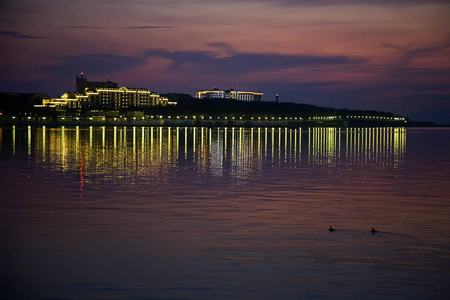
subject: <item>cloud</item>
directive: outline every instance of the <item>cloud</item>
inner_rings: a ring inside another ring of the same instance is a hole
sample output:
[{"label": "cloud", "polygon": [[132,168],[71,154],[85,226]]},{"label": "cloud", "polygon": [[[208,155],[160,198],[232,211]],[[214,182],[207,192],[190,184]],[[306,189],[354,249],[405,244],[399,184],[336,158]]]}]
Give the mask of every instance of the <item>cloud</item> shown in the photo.
[{"label": "cloud", "polygon": [[175,26],[157,25],[146,25],[144,26],[137,26],[123,27],[121,28],[128,29],[171,29],[176,28]]},{"label": "cloud", "polygon": [[437,41],[431,44],[421,46],[417,46],[410,44],[405,46],[392,44],[388,43],[382,43],[383,47],[391,48],[400,51],[403,55],[399,63],[404,66],[412,60],[412,59],[421,57],[432,56],[438,55],[440,51],[450,50],[450,38],[442,41]]},{"label": "cloud", "polygon": [[298,55],[269,54],[251,53],[239,53],[233,52],[231,56],[216,58],[212,52],[202,51],[179,51],[171,52],[164,50],[150,50],[145,55],[149,57],[160,57],[168,59],[172,61],[171,69],[176,69],[184,65],[189,65],[194,71],[211,72],[212,71],[229,74],[240,74],[250,72],[269,70],[278,70],[309,66],[345,65],[350,64],[362,64],[368,62],[364,59],[358,58],[352,58],[345,56],[330,56]]},{"label": "cloud", "polygon": [[177,28],[176,26],[164,25],[152,25],[132,26],[117,27],[99,26],[80,26],[76,25],[74,26],[66,26],[63,28],[70,29],[95,29],[99,30],[118,29],[132,29],[143,30],[148,29],[152,30],[165,29],[172,29]]},{"label": "cloud", "polygon": [[46,37],[30,35],[25,34],[15,31],[0,31],[0,35],[3,36],[14,38],[23,39],[43,39]]},{"label": "cloud", "polygon": [[[342,0],[338,1],[334,0],[317,0],[313,1],[309,0],[249,0],[249,2],[264,2],[273,3],[277,5],[302,6],[332,6],[355,5],[372,5],[377,6],[381,5],[398,6],[404,6],[425,4],[436,3],[448,3],[448,0]],[[233,0],[229,2],[242,2],[239,0]],[[222,0],[216,0],[219,1],[224,1]]]},{"label": "cloud", "polygon": [[110,27],[94,26],[66,26],[63,28],[68,29],[109,29]]},{"label": "cloud", "polygon": [[83,72],[92,76],[98,76],[102,75],[107,76],[114,73],[130,69],[140,64],[141,60],[135,57],[106,54],[84,54],[80,55],[61,57],[57,57],[58,63],[45,67],[43,71],[54,73],[62,76],[70,77]]}]

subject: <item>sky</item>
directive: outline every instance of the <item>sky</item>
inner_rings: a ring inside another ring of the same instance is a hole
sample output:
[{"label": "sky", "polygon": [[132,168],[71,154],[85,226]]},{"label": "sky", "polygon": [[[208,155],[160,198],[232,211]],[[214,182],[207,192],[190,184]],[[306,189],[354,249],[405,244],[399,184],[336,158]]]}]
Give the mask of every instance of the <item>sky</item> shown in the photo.
[{"label": "sky", "polygon": [[328,107],[388,111],[407,116],[416,121],[433,121],[439,124],[450,124],[450,2],[433,0],[316,0],[148,0],[0,0],[0,92],[44,92],[54,97],[75,89],[75,76],[83,72],[88,81],[117,81],[119,86],[145,88],[158,93],[178,92],[194,95],[197,90],[215,88],[264,92],[263,101],[275,101],[275,94],[279,93],[281,102],[305,103]]}]

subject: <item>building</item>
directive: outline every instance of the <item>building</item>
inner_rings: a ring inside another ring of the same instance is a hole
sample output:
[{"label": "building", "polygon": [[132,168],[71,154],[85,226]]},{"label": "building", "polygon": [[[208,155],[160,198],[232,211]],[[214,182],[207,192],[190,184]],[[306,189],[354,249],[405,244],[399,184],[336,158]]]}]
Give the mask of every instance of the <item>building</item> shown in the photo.
[{"label": "building", "polygon": [[232,89],[224,91],[217,88],[212,89],[214,90],[205,90],[197,91],[196,96],[197,99],[228,99],[242,101],[253,102],[257,102],[261,101],[263,93],[258,92],[238,91]]},{"label": "building", "polygon": [[[139,89],[122,87],[118,88],[116,83],[110,81],[104,82],[89,82],[82,76],[76,78],[76,83],[77,93],[72,92],[63,94],[60,98],[44,99],[42,104],[35,107],[54,107],[59,110],[72,109],[95,109],[108,110],[131,109],[147,108],[153,106],[175,105],[176,103],[168,101],[168,98],[162,97],[158,94],[145,89]],[[83,88],[82,92],[78,91]]]},{"label": "building", "polygon": [[91,82],[84,78],[83,73],[81,73],[80,77],[76,76],[76,92],[79,93],[84,93],[85,89],[88,88],[118,88],[118,83],[109,81],[109,80],[105,82]]}]

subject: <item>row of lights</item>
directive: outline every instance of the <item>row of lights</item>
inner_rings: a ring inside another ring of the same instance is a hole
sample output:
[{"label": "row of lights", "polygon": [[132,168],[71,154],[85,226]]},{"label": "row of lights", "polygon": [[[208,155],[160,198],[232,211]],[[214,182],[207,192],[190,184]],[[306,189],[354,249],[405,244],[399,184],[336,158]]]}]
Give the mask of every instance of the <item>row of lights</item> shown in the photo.
[{"label": "row of lights", "polygon": [[[390,117],[372,116],[346,116],[347,119],[371,119],[388,120],[405,121],[405,118],[403,117]],[[326,117],[309,117],[310,120],[327,120],[340,119],[343,117],[339,116],[328,116]]]},{"label": "row of lights", "polygon": [[360,118],[371,119],[375,119],[392,120],[403,121],[406,119],[403,117],[389,117],[371,116],[347,116],[347,118]]},{"label": "row of lights", "polygon": [[[274,119],[283,120],[303,120],[303,118],[299,117],[283,117],[285,118],[280,117],[276,118],[277,117],[251,117],[251,120],[256,120],[254,119],[261,120],[261,119],[268,120],[276,120]],[[216,118],[211,116],[207,117],[201,116],[196,116],[194,115],[190,117],[190,118],[195,120],[196,119],[203,119],[201,120],[207,119],[211,120]],[[161,115],[154,116],[152,115],[150,116],[141,117],[142,120],[150,118],[151,119],[162,119],[165,117]],[[242,121],[244,117],[242,116],[238,118],[233,116],[234,117],[229,118],[227,117],[223,117],[224,121],[229,119],[234,120],[238,119]],[[176,119],[189,119],[189,118],[189,116],[176,116]],[[120,116],[119,118],[122,119],[126,120],[127,118],[128,117]],[[166,119],[170,119],[173,117],[169,115]],[[113,120],[117,120],[118,118],[114,116]],[[133,117],[131,118],[135,120],[139,118]],[[217,121],[221,119],[221,117],[217,117]]]},{"label": "row of lights", "polygon": [[[385,120],[406,121],[404,117],[391,117],[369,116],[346,116],[347,119],[380,119]],[[279,117],[270,117],[264,116],[266,117],[251,117],[251,120],[295,120],[304,120],[300,117],[283,117],[285,118]],[[326,120],[341,119],[341,116],[330,116],[326,117],[309,117],[309,120]],[[150,118],[152,119],[157,118],[161,119],[165,118],[161,115],[153,116],[146,116],[139,119],[143,120],[146,118]],[[120,120],[121,119],[127,120],[127,117],[120,116]],[[198,118],[203,120],[206,118],[203,116],[199,116]],[[183,116],[176,116],[177,119],[183,119]],[[197,116],[193,115],[191,118],[195,120]],[[236,120],[236,117],[231,117],[230,120]],[[240,116],[238,120],[242,120],[244,116]],[[31,120],[32,116],[28,116],[28,120]],[[172,118],[172,116],[167,116],[168,120]],[[209,120],[213,120],[213,117],[209,116]],[[80,118],[76,116],[75,120],[80,120]],[[93,118],[89,116],[88,120],[93,120]],[[115,121],[119,118],[115,117],[112,119]],[[228,117],[223,117],[224,120],[228,120]],[[137,119],[136,117],[132,117],[133,121]],[[184,116],[184,119],[188,119],[188,116]],[[221,117],[217,117],[217,121],[221,119]],[[42,117],[43,120],[46,120],[46,117]],[[62,120],[65,120],[65,117],[61,117]],[[16,119],[15,115],[11,119]],[[101,120],[105,120],[104,116]]]}]

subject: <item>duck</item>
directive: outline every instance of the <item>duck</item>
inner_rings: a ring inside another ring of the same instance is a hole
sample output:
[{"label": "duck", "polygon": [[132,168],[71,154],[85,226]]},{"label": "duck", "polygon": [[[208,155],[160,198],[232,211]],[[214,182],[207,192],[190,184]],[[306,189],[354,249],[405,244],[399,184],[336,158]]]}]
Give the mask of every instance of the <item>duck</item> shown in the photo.
[{"label": "duck", "polygon": [[379,231],[375,230],[372,226],[371,233],[376,233]]},{"label": "duck", "polygon": [[335,230],[331,225],[329,228],[330,233],[331,232],[335,231]]}]

